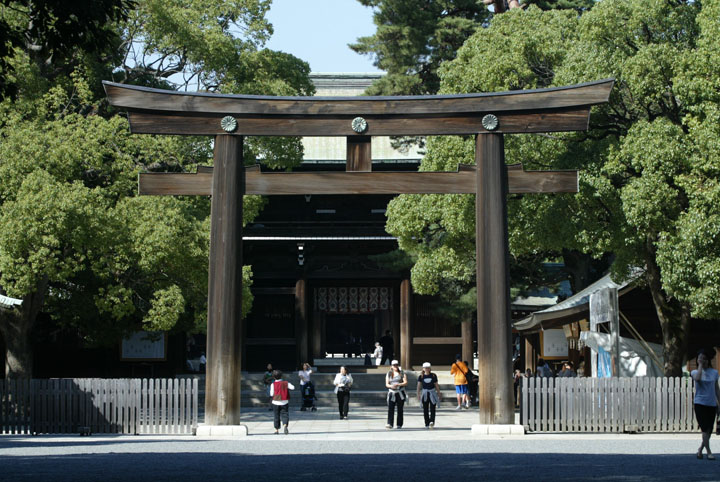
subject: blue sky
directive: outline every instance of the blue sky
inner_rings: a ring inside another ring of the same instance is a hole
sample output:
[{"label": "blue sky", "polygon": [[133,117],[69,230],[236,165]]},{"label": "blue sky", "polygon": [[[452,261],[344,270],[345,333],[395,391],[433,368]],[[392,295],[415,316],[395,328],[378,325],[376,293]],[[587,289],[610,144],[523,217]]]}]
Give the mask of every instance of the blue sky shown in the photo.
[{"label": "blue sky", "polygon": [[370,35],[376,31],[372,19],[372,9],[363,6],[355,0],[273,0],[271,9],[267,16],[274,28],[274,33],[266,47],[295,55],[309,63],[313,72],[380,72],[372,64],[372,60],[368,57],[357,54],[348,48],[347,44],[355,42],[358,37]]}]

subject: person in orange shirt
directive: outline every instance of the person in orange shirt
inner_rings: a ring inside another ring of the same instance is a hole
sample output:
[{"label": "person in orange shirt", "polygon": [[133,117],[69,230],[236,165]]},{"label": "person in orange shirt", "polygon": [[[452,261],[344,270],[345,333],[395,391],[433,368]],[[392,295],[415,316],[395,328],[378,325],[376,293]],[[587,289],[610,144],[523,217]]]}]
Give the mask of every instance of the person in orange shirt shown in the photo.
[{"label": "person in orange shirt", "polygon": [[466,375],[469,370],[466,364],[462,360],[462,356],[458,354],[454,363],[451,368],[451,373],[454,377],[458,405],[455,410],[460,410],[463,408],[469,409],[469,401],[467,380]]}]

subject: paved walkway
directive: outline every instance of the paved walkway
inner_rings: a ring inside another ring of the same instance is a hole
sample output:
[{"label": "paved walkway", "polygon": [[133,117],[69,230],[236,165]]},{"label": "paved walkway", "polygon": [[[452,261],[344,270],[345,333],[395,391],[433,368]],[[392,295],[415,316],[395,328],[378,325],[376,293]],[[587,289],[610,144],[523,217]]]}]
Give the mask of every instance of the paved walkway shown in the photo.
[{"label": "paved walkway", "polygon": [[[681,480],[720,481],[720,461],[697,460],[694,455],[700,439],[699,434],[533,434],[517,437],[478,437],[471,435],[469,427],[477,421],[477,412],[440,409],[435,430],[425,430],[420,409],[409,409],[404,429],[385,430],[384,410],[377,408],[351,411],[349,421],[339,420],[334,410],[322,408],[317,412],[291,411],[290,435],[274,435],[270,412],[263,410],[247,411],[243,417],[251,436],[235,439],[202,439],[191,436],[114,436],[94,435],[90,437],[44,436],[0,436],[0,479],[11,481],[203,481],[353,481],[368,480],[386,482],[394,480],[441,481],[487,480],[518,481],[573,481],[582,480],[627,481]],[[720,454],[720,443],[714,436],[711,443]]]},{"label": "paved walkway", "polygon": [[[388,410],[384,407],[365,407],[355,410],[351,407],[348,420],[340,420],[337,411],[329,408],[321,408],[316,412],[307,411],[303,412],[298,409],[291,409],[289,429],[293,435],[301,436],[306,440],[341,440],[352,439],[363,440],[380,438],[390,440],[403,440],[420,438],[437,439],[471,438],[470,427],[480,422],[477,410],[466,410],[458,411],[441,407],[436,414],[436,428],[432,430],[425,429],[422,409],[418,407],[405,407],[403,429],[384,429]],[[247,426],[250,436],[265,439],[269,437],[275,439],[272,412],[260,409],[255,409],[242,414],[243,424]]]}]

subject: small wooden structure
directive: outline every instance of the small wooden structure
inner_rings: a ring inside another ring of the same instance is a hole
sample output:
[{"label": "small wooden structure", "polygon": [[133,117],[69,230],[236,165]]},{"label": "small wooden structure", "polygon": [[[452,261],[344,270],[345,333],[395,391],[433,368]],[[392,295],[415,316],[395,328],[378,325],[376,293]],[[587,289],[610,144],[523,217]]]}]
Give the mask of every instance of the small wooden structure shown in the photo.
[{"label": "small wooden structure", "polygon": [[[174,92],[104,82],[111,105],[127,110],[132,132],[150,134],[210,135],[215,137],[214,167],[191,174],[140,174],[140,193],[161,195],[194,194],[212,196],[209,282],[206,399],[206,423],[210,425],[238,425],[240,420],[240,366],[242,255],[242,195],[247,194],[370,194],[393,193],[476,193],[476,238],[480,396],[480,424],[511,424],[514,416],[510,363],[511,359],[506,196],[509,192],[577,192],[577,172],[527,172],[516,166],[505,166],[503,134],[587,130],[591,106],[607,102],[614,80],[603,80],[568,87],[497,93],[435,96],[362,97],[277,97]],[[456,173],[372,173],[371,136],[400,136],[404,135],[476,135],[476,166],[461,166]],[[243,167],[242,150],[244,136],[343,136],[347,138],[346,173],[264,173]],[[409,342],[409,318],[401,315],[401,351]],[[401,287],[401,306],[409,300],[409,282]]]}]

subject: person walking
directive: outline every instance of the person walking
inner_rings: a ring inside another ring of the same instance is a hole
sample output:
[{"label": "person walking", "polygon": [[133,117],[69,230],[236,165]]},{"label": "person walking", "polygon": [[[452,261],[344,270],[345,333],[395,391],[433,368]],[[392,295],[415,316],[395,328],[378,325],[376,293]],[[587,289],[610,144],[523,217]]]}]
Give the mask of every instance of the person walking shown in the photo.
[{"label": "person walking", "polygon": [[395,410],[397,407],[397,421],[396,425],[397,429],[401,429],[403,425],[403,409],[405,401],[407,398],[406,388],[408,381],[407,376],[401,368],[397,360],[392,360],[391,365],[391,369],[386,376],[386,388],[388,388],[387,402],[388,404],[388,412],[386,429],[392,429]]},{"label": "person walking", "polygon": [[466,374],[467,374],[469,370],[466,364],[462,360],[462,356],[458,354],[455,362],[451,367],[451,373],[454,377],[454,382],[456,390],[457,400],[458,404],[455,410],[460,410],[463,408],[469,409],[468,383]]},{"label": "person walking", "polygon": [[334,381],[335,388],[334,390],[337,396],[340,419],[348,420],[348,415],[350,392],[353,383],[353,379],[345,366],[341,366],[339,371],[336,375]]},{"label": "person walking", "polygon": [[431,370],[431,364],[425,361],[422,366],[422,372],[418,378],[417,389],[418,400],[422,404],[425,426],[428,429],[432,429],[435,425],[436,408],[442,398],[437,376]]},{"label": "person walking", "polygon": [[719,407],[718,400],[720,400],[720,389],[718,385],[718,371],[710,367],[709,364],[713,356],[713,352],[699,349],[696,360],[698,368],[690,373],[695,383],[694,408],[696,417],[702,433],[702,442],[697,452],[696,456],[699,460],[703,458],[703,448],[705,448],[708,460],[715,460],[715,456],[711,453],[709,442]]},{"label": "person walking", "polygon": [[285,434],[289,433],[288,424],[289,426],[289,412],[288,407],[290,395],[288,390],[295,390],[294,385],[282,379],[282,372],[279,370],[274,370],[273,375],[274,381],[270,386],[270,395],[272,399],[272,410],[273,408],[275,434],[279,433],[281,418]]},{"label": "person walking", "polygon": [[303,363],[302,368],[298,373],[298,376],[300,380],[300,388],[302,396],[302,400],[301,411],[305,411],[309,408],[316,412],[315,398],[315,390],[314,385],[310,378],[310,377],[313,372],[309,364],[310,363]]}]

